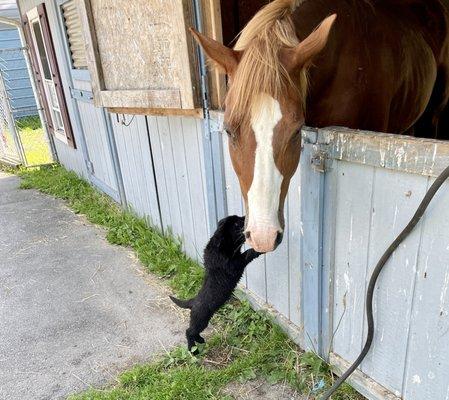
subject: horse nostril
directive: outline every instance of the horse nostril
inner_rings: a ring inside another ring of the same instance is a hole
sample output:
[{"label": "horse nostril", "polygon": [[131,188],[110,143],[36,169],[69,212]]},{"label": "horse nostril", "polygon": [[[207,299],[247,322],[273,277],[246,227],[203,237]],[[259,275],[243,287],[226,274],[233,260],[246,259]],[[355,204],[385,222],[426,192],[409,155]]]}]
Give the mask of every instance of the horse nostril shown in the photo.
[{"label": "horse nostril", "polygon": [[276,238],[276,242],[275,240],[276,245],[278,245],[282,242],[283,238],[283,234],[282,232],[278,232]]},{"label": "horse nostril", "polygon": [[245,235],[246,239],[248,239],[248,241],[251,237],[251,233],[248,231],[244,233],[246,234]]}]

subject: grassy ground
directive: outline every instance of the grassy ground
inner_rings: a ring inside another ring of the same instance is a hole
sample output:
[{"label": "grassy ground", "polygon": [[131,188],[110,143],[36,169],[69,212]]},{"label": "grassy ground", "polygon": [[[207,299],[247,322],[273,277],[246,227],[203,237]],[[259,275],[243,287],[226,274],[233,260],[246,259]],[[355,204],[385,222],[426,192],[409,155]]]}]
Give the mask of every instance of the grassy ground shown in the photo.
[{"label": "grassy ground", "polygon": [[[325,363],[314,355],[301,352],[297,347],[265,314],[253,311],[248,303],[235,300],[220,311],[213,319],[214,333],[206,345],[201,347],[199,356],[192,356],[184,346],[176,347],[149,364],[138,366],[120,376],[117,385],[103,390],[93,390],[71,397],[78,400],[111,400],[133,399],[176,400],[229,399],[222,391],[229,382],[244,382],[259,377],[271,383],[286,383],[310,399],[315,399],[322,391],[322,387],[329,384],[332,378]],[[108,198],[95,190],[87,183],[60,167],[26,170],[20,173],[22,179],[22,188],[35,188],[45,193],[64,199],[75,212],[84,214],[93,223],[106,227],[108,240],[112,243],[132,247],[147,270],[163,279],[180,298],[193,295],[200,286],[203,274],[201,267],[182,252],[180,244],[171,238],[164,236],[131,213],[124,212]],[[350,400],[363,399],[346,384],[332,399],[337,400]]]},{"label": "grassy ground", "polygon": [[17,125],[27,159],[28,165],[39,165],[51,163],[52,161],[50,150],[45,139],[44,132],[40,120],[38,116],[31,116],[27,117],[24,117],[17,120]]}]

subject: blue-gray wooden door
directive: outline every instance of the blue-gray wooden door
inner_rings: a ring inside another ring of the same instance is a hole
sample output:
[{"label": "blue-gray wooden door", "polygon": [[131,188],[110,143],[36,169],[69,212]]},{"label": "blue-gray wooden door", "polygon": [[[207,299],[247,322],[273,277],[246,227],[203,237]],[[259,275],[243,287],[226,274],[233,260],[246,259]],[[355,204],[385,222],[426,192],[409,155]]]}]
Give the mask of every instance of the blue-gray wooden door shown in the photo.
[{"label": "blue-gray wooden door", "polygon": [[[380,134],[329,129],[304,132],[304,148],[301,161],[303,242],[302,276],[304,345],[330,360],[338,372],[344,369],[359,355],[366,336],[365,295],[370,274],[383,252],[410,220],[432,181],[449,163],[449,143]],[[386,266],[377,286],[374,303],[376,330],[373,347],[357,374],[351,379],[354,385],[371,399],[444,400],[449,399],[449,207],[449,184],[447,183],[433,201],[421,223],[394,254]]]}]

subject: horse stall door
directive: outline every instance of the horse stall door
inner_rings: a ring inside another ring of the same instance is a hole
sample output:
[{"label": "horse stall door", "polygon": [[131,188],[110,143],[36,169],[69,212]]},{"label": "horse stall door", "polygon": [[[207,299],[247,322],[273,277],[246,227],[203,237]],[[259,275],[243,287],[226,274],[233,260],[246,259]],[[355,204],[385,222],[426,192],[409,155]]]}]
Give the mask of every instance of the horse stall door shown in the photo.
[{"label": "horse stall door", "polygon": [[[353,362],[362,349],[366,336],[365,294],[371,274],[381,255],[410,220],[433,180],[449,163],[449,143],[389,135],[337,130],[323,130],[314,135],[306,136],[303,155],[310,158],[302,163],[312,170],[311,162],[321,151],[326,155],[325,172],[321,171],[323,200],[316,224],[322,227],[322,265],[318,275],[321,307],[314,331],[304,317],[306,333],[320,332],[321,347],[320,354],[329,358],[336,371],[341,373]],[[376,288],[374,302],[375,334],[373,346],[358,372],[353,375],[351,383],[370,399],[402,399],[406,400],[447,399],[449,394],[449,277],[449,213],[446,205],[449,200],[449,182],[444,187],[431,204],[422,221],[392,256],[381,275]],[[303,264],[303,290],[307,290],[312,280],[307,271],[309,265]],[[303,314],[315,311],[308,298],[304,303]],[[307,194],[303,194],[302,201],[307,201]]]}]

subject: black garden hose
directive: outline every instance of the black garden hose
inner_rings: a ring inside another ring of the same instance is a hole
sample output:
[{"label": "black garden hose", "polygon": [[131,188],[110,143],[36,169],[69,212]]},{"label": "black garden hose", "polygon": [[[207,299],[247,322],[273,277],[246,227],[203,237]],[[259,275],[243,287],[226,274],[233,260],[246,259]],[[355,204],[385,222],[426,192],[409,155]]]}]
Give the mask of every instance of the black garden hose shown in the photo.
[{"label": "black garden hose", "polygon": [[430,203],[443,184],[449,177],[449,167],[442,172],[434,182],[424,197],[417,210],[410,222],[389,247],[383,255],[376,266],[370,279],[366,297],[366,308],[368,327],[368,332],[365,346],[357,359],[350,367],[333,385],[321,398],[321,400],[328,400],[333,393],[343,384],[362,362],[368,353],[371,347],[373,341],[374,333],[373,302],[373,297],[376,283],[380,274],[389,258],[398,247],[408,236],[416,226],[424,214]]}]

